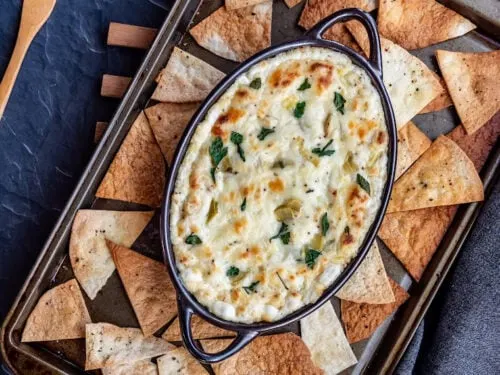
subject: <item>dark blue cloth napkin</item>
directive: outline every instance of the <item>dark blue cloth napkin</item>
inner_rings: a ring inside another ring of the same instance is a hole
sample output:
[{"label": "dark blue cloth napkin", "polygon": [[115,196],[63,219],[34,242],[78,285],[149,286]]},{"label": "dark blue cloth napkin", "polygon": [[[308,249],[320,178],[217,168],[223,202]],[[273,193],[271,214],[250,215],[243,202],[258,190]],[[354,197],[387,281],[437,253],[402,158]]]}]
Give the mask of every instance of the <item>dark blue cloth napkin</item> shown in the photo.
[{"label": "dark blue cloth napkin", "polygon": [[[160,26],[166,15],[169,4],[169,0],[59,0],[49,21],[36,38],[28,53],[0,126],[0,323],[7,312],[76,183],[92,151],[95,121],[110,119],[118,101],[98,97],[102,73],[132,75],[137,68],[144,52],[105,46],[108,23],[114,21],[156,27]],[[440,293],[430,312],[398,369],[398,374],[500,374],[497,339],[499,323],[498,303],[499,227],[500,200],[498,184],[493,197],[488,203],[462,253],[455,269]],[[21,0],[0,0],[0,76],[2,76],[14,45],[20,14]]]}]

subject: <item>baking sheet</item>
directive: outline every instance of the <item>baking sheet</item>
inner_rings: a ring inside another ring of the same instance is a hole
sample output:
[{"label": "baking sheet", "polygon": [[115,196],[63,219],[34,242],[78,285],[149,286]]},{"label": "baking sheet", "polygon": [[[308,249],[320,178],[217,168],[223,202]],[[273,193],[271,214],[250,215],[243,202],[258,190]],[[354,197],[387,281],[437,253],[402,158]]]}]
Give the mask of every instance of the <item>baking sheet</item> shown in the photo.
[{"label": "baking sheet", "polygon": [[[94,199],[94,193],[101,179],[139,110],[146,105],[154,87],[154,78],[166,62],[173,46],[178,44],[184,49],[227,73],[233,70],[238,64],[218,57],[198,46],[186,32],[193,15],[195,24],[223,4],[221,0],[207,0],[200,9],[201,0],[178,0],[158,35],[121,104],[55,229],[5,323],[2,338],[4,355],[8,357],[9,363],[24,373],[49,373],[70,374],[82,373],[85,353],[84,340],[68,340],[46,343],[20,344],[20,337],[26,318],[41,294],[48,289],[73,277],[67,253],[70,228],[73,216],[79,208],[126,210],[144,209],[144,206],[113,201]],[[412,280],[397,260],[379,240],[381,252],[388,274],[411,292],[412,297],[396,314],[393,319],[388,319],[369,340],[354,344],[353,348],[359,362],[355,367],[344,371],[345,374],[359,374],[393,370],[444,276],[479,211],[481,204],[473,204],[462,207],[442,244],[418,285],[412,285]],[[84,296],[93,321],[111,322],[121,326],[139,326],[119,278],[116,272],[93,301]],[[471,32],[467,36],[413,52],[434,70],[438,71],[434,53],[437,48],[461,51],[486,51],[497,48],[495,42],[483,36],[478,32]],[[280,0],[274,1],[272,37],[273,44],[291,40],[303,35],[304,30],[296,26],[303,4],[290,9]],[[460,123],[454,108],[449,108],[441,111],[417,116],[413,121],[432,139],[451,130]],[[157,260],[162,260],[159,230],[159,217],[158,212],[132,248]],[[485,189],[498,171],[499,157],[497,146],[494,157],[484,169]],[[298,324],[292,324],[285,329],[299,332]],[[334,299],[334,308],[339,311],[339,301]]]}]

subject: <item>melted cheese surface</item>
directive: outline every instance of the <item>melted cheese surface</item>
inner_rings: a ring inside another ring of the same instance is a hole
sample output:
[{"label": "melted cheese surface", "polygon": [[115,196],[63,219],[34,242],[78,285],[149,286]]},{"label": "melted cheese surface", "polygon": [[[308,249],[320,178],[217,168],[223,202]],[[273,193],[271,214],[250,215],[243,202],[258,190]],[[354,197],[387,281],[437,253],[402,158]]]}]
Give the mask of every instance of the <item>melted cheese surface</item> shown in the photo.
[{"label": "melted cheese surface", "polygon": [[[214,314],[226,320],[241,322],[275,321],[307,304],[315,302],[355,255],[377,212],[386,180],[388,136],[380,99],[367,74],[344,55],[320,47],[301,47],[259,63],[243,74],[211,108],[203,121],[199,123],[178,173],[171,209],[171,237],[178,270],[187,289]],[[211,146],[221,141],[227,149],[218,165],[211,155]],[[263,128],[270,131],[262,138]],[[234,137],[234,132],[242,136],[239,140]]]}]

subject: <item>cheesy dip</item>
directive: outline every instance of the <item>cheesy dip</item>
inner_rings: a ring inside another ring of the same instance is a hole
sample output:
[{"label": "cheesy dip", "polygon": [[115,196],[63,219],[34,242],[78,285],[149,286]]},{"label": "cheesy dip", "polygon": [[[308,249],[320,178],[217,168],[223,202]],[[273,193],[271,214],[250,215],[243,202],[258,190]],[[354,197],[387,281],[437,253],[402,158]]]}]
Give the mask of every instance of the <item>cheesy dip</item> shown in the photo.
[{"label": "cheesy dip", "polygon": [[326,288],[330,286],[357,252],[379,208],[386,177],[388,138],[381,101],[367,74],[343,54],[319,47],[302,47],[278,55],[257,64],[240,76],[212,107],[195,131],[178,173],[170,211],[172,243],[178,270],[184,284],[193,295],[214,314],[226,320],[246,323],[277,320],[307,304],[315,302]]}]

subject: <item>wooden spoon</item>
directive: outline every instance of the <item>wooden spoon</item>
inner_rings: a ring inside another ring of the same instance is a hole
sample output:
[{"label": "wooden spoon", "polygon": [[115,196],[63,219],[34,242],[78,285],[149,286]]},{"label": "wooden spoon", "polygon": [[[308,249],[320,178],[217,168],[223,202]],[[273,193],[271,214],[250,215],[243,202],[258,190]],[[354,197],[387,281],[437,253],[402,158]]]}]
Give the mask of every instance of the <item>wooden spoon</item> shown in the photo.
[{"label": "wooden spoon", "polygon": [[2,116],[11,92],[23,61],[29,47],[35,36],[51,14],[57,0],[24,0],[22,9],[21,20],[15,47],[10,61],[0,85],[0,119]]}]

